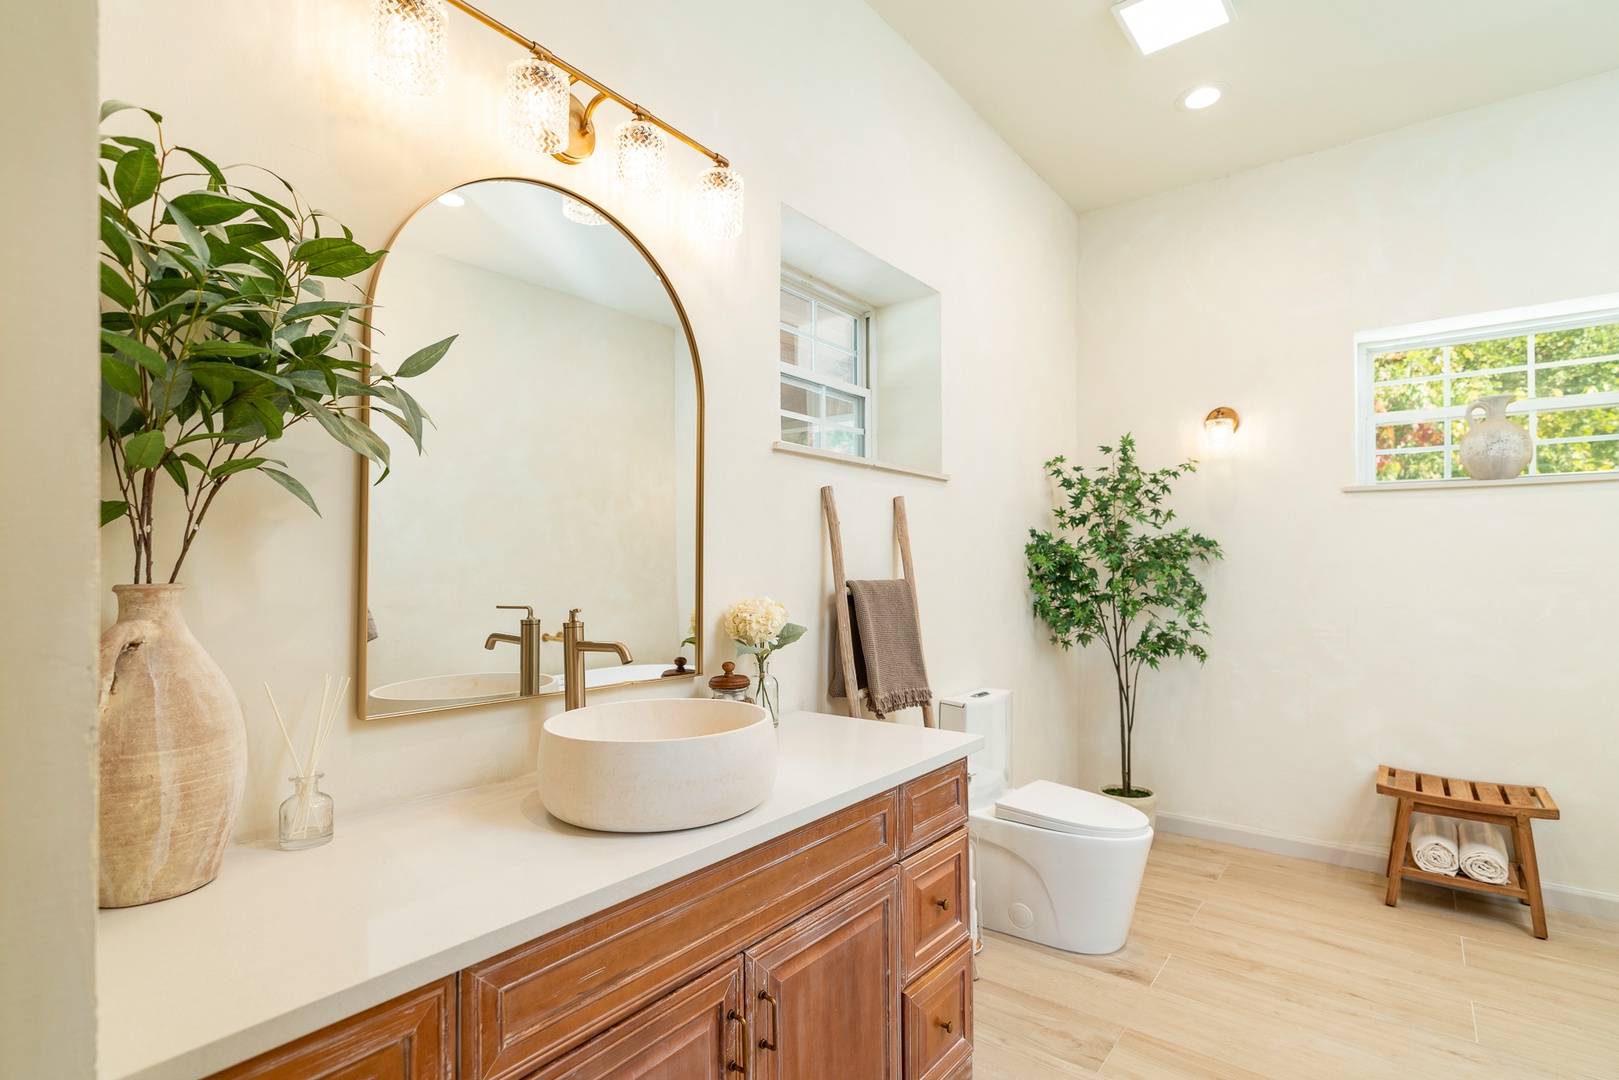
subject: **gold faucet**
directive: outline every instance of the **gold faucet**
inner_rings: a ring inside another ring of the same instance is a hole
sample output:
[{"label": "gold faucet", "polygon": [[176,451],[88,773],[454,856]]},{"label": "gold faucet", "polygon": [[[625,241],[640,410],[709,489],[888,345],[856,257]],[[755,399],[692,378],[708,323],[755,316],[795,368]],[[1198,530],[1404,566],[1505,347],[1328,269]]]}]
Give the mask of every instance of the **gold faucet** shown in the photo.
[{"label": "gold faucet", "polygon": [[580,618],[581,609],[571,609],[563,628],[564,662],[564,685],[565,711],[585,707],[585,679],[584,654],[588,652],[612,652],[618,655],[622,664],[633,664],[633,657],[626,646],[619,642],[596,642],[584,640],[584,626]]},{"label": "gold faucet", "polygon": [[532,607],[525,605],[496,605],[497,609],[525,610],[527,616],[520,621],[520,635],[497,633],[488,634],[484,647],[492,651],[498,643],[516,643],[520,650],[520,696],[532,696],[537,693],[542,676],[540,669],[541,621],[534,617]]}]

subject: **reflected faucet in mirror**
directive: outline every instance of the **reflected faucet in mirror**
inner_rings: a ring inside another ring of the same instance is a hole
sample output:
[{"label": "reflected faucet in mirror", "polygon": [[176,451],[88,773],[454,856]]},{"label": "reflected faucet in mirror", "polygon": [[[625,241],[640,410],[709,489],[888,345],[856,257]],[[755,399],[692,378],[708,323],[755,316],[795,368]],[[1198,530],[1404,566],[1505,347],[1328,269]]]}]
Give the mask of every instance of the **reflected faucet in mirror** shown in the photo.
[{"label": "reflected faucet in mirror", "polygon": [[496,633],[489,634],[484,645],[485,650],[493,650],[498,643],[518,644],[520,651],[520,696],[535,696],[546,681],[540,670],[540,648],[542,640],[541,621],[535,617],[531,605],[496,605],[498,610],[523,610],[527,614],[520,622],[520,633],[516,635]]},{"label": "reflected faucet in mirror", "polygon": [[581,708],[585,705],[585,679],[584,654],[588,652],[615,652],[624,666],[633,663],[633,658],[627,646],[620,642],[596,642],[584,640],[584,627],[580,617],[581,609],[571,609],[563,630],[564,660],[563,688],[566,711]]}]

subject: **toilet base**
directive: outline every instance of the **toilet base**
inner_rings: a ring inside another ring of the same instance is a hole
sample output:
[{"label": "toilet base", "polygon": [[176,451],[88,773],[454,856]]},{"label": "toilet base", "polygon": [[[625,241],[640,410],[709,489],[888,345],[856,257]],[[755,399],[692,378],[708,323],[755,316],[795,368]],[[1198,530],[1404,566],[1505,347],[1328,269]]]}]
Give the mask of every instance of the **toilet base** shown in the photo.
[{"label": "toilet base", "polygon": [[1113,953],[1125,945],[1153,836],[1152,828],[1120,836],[1087,836],[1053,831],[997,818],[991,809],[972,812],[970,824],[974,853],[978,916],[981,927],[1068,952],[1095,955]]}]

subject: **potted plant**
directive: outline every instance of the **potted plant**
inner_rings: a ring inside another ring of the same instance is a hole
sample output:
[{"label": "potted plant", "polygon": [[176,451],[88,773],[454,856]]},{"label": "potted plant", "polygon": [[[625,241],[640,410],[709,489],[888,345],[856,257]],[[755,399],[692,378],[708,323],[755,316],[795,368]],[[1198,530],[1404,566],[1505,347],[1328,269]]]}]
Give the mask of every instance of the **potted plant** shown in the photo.
[{"label": "potted plant", "polygon": [[1209,632],[1203,609],[1207,593],[1193,570],[1223,556],[1217,542],[1184,528],[1170,530],[1175,514],[1165,505],[1174,481],[1196,469],[1195,461],[1156,471],[1143,470],[1136,461],[1134,440],[1125,433],[1114,447],[1100,447],[1108,462],[1089,471],[1058,456],[1045,464],[1046,471],[1059,485],[1065,505],[1055,507],[1057,531],[1032,530],[1025,550],[1035,613],[1049,626],[1052,641],[1065,649],[1102,640],[1113,665],[1118,706],[1121,776],[1119,786],[1105,786],[1101,793],[1139,807],[1155,821],[1156,793],[1136,785],[1132,767],[1132,744],[1142,668],[1157,669],[1164,659],[1191,655],[1202,665],[1208,654],[1194,638]]},{"label": "potted plant", "polygon": [[[131,584],[117,586],[119,619],[102,638],[100,712],[100,902],[105,907],[145,903],[190,891],[213,879],[232,831],[245,780],[246,745],[240,706],[219,668],[191,636],[180,613],[180,571],[221,489],[245,473],[267,477],[319,513],[312,496],[268,449],[291,427],[309,420],[387,473],[389,448],[360,417],[365,406],[403,427],[420,451],[426,414],[397,381],[429,371],[447,352],[453,337],[416,352],[390,375],[364,357],[356,334],[369,305],[327,293],[374,265],[384,252],[368,250],[282,179],[258,170],[265,183],[235,182],[204,154],[166,143],[160,115],[144,109],[152,136],[104,135],[101,144],[101,304],[102,433],[121,498],[101,503],[102,525],[125,522],[133,544]],[[159,495],[178,493],[181,524],[166,577],[158,569]],[[131,106],[108,101],[102,120]]]}]

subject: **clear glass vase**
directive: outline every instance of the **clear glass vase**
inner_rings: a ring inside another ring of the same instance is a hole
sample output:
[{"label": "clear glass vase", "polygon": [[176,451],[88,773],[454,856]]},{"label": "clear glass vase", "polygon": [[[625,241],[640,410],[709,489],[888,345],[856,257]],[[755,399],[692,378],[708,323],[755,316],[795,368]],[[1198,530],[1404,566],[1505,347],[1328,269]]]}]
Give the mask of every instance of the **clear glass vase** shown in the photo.
[{"label": "clear glass vase", "polygon": [[319,846],[331,840],[333,835],[334,803],[330,796],[319,790],[319,782],[325,774],[317,772],[309,776],[295,776],[288,778],[294,786],[294,793],[281,804],[279,811],[279,845],[284,850],[299,850]]},{"label": "clear glass vase", "polygon": [[779,727],[779,709],[780,689],[779,682],[776,677],[768,673],[768,660],[764,655],[757,656],[758,671],[754,686],[753,696],[756,704],[766,709],[771,718],[773,726]]}]

